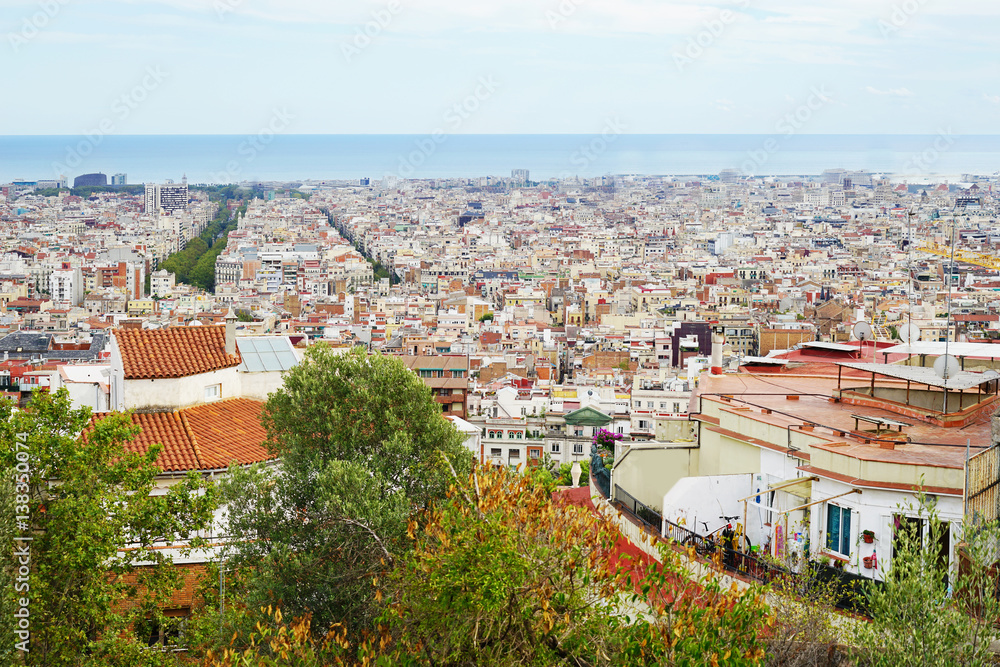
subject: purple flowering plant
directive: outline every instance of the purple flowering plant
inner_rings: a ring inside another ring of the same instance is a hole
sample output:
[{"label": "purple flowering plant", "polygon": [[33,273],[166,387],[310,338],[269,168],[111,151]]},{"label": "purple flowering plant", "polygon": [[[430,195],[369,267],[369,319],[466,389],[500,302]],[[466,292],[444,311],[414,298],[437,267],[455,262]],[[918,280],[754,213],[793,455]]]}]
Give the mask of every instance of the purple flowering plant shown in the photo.
[{"label": "purple flowering plant", "polygon": [[614,433],[603,428],[597,430],[593,438],[593,443],[597,445],[599,449],[606,449],[614,451],[615,442],[622,440],[624,436],[619,433]]}]

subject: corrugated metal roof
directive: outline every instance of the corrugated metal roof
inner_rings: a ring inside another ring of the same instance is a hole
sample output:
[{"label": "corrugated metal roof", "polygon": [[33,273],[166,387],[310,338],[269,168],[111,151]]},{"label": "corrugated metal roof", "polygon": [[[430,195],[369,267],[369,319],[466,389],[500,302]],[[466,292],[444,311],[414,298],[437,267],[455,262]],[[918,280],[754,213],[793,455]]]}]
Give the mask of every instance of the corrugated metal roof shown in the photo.
[{"label": "corrugated metal roof", "polygon": [[858,353],[859,347],[845,344],[817,341],[807,341],[800,344],[803,348],[809,348],[841,352],[852,353]]},{"label": "corrugated metal roof", "polygon": [[946,344],[947,346],[947,354],[957,357],[967,357],[996,358],[1000,357],[1000,344],[983,343],[950,342],[928,341],[920,341],[899,345],[881,350],[880,353],[940,356],[946,354]]},{"label": "corrugated metal roof", "polygon": [[747,356],[742,358],[742,364],[765,365],[778,365],[783,366],[789,364],[788,360],[770,357]]},{"label": "corrugated metal roof", "polygon": [[1000,379],[1000,373],[993,371],[982,373],[976,373],[968,371],[960,371],[946,381],[937,375],[932,368],[916,366],[908,366],[867,363],[856,363],[840,362],[839,366],[853,369],[902,380],[906,380],[939,388],[953,390],[961,390],[970,389],[990,381]]}]

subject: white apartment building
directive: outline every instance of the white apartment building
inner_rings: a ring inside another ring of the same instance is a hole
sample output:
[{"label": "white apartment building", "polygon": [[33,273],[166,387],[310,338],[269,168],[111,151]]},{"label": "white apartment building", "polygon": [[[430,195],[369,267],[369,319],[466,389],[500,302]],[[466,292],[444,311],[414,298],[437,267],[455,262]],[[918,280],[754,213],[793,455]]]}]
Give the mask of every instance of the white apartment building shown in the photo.
[{"label": "white apartment building", "polygon": [[52,301],[59,307],[67,307],[80,306],[82,303],[84,290],[82,273],[80,267],[71,267],[65,263],[61,269],[53,270],[49,277],[49,290]]}]

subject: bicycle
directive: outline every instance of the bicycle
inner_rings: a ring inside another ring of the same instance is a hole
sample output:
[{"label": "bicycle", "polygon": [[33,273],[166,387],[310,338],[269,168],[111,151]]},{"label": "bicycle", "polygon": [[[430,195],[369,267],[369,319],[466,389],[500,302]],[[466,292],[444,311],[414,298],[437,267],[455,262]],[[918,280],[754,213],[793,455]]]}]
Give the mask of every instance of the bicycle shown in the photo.
[{"label": "bicycle", "polygon": [[684,541],[684,545],[693,546],[698,554],[705,556],[713,554],[720,547],[725,550],[727,556],[738,551],[749,552],[751,544],[739,523],[735,530],[731,522],[739,517],[721,515],[719,519],[724,519],[727,523],[713,531],[709,532],[708,523],[700,520],[707,534],[703,537],[693,533]]}]

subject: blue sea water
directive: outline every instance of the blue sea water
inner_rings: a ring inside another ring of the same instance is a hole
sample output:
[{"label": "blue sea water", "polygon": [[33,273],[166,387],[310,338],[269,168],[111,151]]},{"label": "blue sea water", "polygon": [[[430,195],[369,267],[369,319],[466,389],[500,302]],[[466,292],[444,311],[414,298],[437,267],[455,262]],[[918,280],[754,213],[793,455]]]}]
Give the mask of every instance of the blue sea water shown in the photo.
[{"label": "blue sea water", "polygon": [[512,169],[529,169],[533,180],[572,175],[590,177],[608,174],[708,175],[731,167],[752,175],[817,175],[829,168],[861,169],[880,173],[930,179],[967,173],[992,174],[1000,170],[1000,135],[616,135],[609,132],[603,135],[179,135],[0,136],[0,181],[49,179],[93,172],[126,173],[130,184],[188,177],[190,183],[238,182],[243,180],[380,179],[389,174],[404,178],[509,176]]}]

